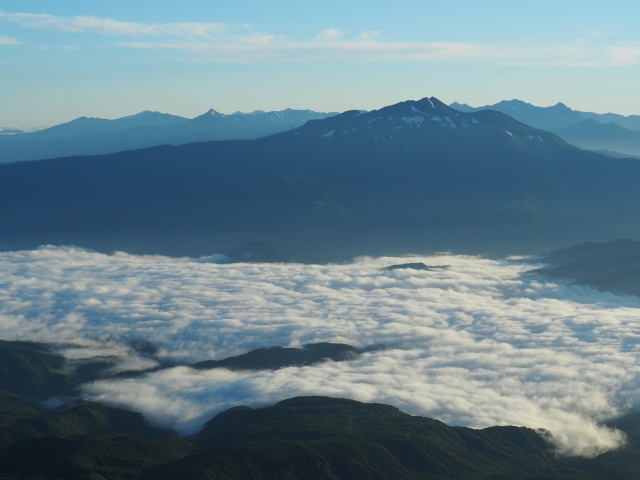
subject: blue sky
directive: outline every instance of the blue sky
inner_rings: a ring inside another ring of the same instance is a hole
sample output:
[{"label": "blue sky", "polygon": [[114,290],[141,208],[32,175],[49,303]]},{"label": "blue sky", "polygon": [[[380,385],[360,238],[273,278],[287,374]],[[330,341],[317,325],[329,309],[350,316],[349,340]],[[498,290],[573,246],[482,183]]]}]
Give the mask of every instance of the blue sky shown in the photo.
[{"label": "blue sky", "polygon": [[43,126],[65,122],[82,115],[114,119],[148,109],[192,117],[212,108],[222,112],[308,108],[325,112],[376,108],[403,100],[435,96],[448,103],[458,101],[477,106],[515,97],[543,107],[562,101],[574,109],[640,115],[640,35],[636,20],[640,17],[640,4],[636,1],[555,1],[519,2],[495,0],[428,1],[325,1],[190,0],[165,2],[112,0],[108,2],[22,0],[18,2],[0,0],[0,127]]}]

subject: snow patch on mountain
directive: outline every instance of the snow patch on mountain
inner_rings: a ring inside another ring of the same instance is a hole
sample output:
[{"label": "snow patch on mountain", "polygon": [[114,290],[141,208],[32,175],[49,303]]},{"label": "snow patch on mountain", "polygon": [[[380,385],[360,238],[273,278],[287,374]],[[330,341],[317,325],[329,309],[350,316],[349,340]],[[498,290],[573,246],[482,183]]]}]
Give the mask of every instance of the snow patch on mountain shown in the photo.
[{"label": "snow patch on mountain", "polygon": [[322,137],[329,138],[330,138],[334,135],[335,131],[335,129],[333,130],[331,130],[324,134],[322,134]]},{"label": "snow patch on mountain", "polygon": [[402,121],[403,121],[409,125],[410,125],[414,124],[418,126],[422,126],[425,120],[425,118],[420,116],[417,116],[413,117],[402,117]]}]

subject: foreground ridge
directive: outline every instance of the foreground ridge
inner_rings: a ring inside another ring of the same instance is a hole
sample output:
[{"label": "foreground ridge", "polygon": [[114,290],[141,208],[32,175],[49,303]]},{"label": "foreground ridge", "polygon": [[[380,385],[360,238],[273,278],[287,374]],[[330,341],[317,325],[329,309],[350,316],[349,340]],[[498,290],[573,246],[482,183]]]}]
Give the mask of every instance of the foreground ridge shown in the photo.
[{"label": "foreground ridge", "polygon": [[[600,455],[592,459],[580,459],[557,456],[549,433],[522,427],[492,427],[480,430],[449,426],[436,420],[408,415],[389,405],[363,403],[352,400],[313,396],[292,398],[266,408],[235,407],[216,416],[195,436],[185,439],[147,425],[139,414],[86,402],[76,402],[48,411],[39,406],[39,399],[54,392],[32,389],[39,379],[54,374],[59,359],[46,345],[27,342],[0,342],[0,353],[7,364],[25,380],[13,384],[19,393],[0,391],[0,476],[10,479],[100,478],[121,479],[218,478],[222,479],[289,478],[345,479],[354,478],[423,479],[504,479],[513,478],[532,479],[551,478],[574,479],[633,479],[640,473],[640,450],[633,446]],[[65,387],[70,392],[77,387],[69,377]],[[4,374],[5,386],[12,377]]]}]

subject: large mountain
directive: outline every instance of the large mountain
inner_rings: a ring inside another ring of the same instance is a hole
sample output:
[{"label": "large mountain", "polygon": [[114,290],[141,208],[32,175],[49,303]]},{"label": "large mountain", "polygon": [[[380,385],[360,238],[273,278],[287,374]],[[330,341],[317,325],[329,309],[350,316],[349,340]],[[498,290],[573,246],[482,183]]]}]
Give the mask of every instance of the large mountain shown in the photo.
[{"label": "large mountain", "polygon": [[311,121],[293,130],[256,140],[195,143],[178,147],[166,146],[93,157],[58,159],[0,165],[0,248],[28,248],[44,243],[69,243],[98,249],[195,255],[226,251],[253,240],[266,241],[288,251],[313,252],[320,259],[367,253],[375,254],[447,249],[498,254],[541,251],[580,241],[640,236],[640,191],[637,187],[640,164],[635,160],[609,158],[572,147],[551,133],[536,130],[496,111],[458,112],[434,98],[400,103],[370,112],[349,111],[334,117]]},{"label": "large mountain", "polygon": [[145,111],[138,114],[113,120],[82,117],[66,123],[34,132],[8,135],[0,135],[0,163],[77,155],[93,155],[167,144],[179,145],[193,142],[236,139],[252,139],[288,130],[301,125],[311,119],[324,118],[335,114],[314,112],[309,110],[297,110],[287,109],[283,111],[222,114],[212,109],[204,114],[192,119],[156,112]]},{"label": "large mountain", "polygon": [[548,107],[540,107],[518,100],[510,100],[480,107],[472,107],[466,104],[454,103],[450,106],[466,113],[489,109],[499,111],[533,127],[553,132],[569,143],[585,149],[618,153],[640,157],[640,115],[624,116],[610,113],[602,114],[573,110],[561,103]]}]

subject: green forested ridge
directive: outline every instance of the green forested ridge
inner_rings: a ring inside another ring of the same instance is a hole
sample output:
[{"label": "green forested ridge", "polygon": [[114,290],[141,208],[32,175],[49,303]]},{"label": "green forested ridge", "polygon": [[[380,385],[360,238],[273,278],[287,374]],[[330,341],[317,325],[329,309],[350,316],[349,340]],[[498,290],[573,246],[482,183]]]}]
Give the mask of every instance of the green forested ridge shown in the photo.
[{"label": "green forested ridge", "polygon": [[307,344],[300,348],[284,347],[278,346],[274,347],[257,349],[241,355],[225,358],[221,360],[206,360],[192,364],[193,368],[200,369],[223,368],[234,370],[274,370],[290,366],[305,366],[329,360],[339,361],[352,359],[366,352],[385,349],[385,345],[373,345],[363,348],[359,348],[344,344],[321,342],[322,343]]},{"label": "green forested ridge", "polygon": [[[352,479],[356,478],[389,479],[526,479],[530,480],[557,479],[611,480],[640,478],[640,450],[633,435],[629,447],[603,454],[593,459],[571,459],[557,456],[543,434],[524,427],[493,427],[481,430],[448,426],[440,421],[408,415],[391,406],[323,397],[302,397],[286,400],[267,408],[235,407],[212,418],[199,433],[188,440],[148,425],[140,414],[80,401],[49,410],[42,408],[42,387],[51,378],[62,375],[64,389],[74,391],[73,377],[60,374],[61,365],[43,345],[20,342],[0,342],[1,358],[12,358],[13,364],[4,364],[0,396],[0,479],[52,480],[57,479],[134,479],[153,480],[176,479]],[[634,416],[618,420],[616,425],[630,432],[638,425]],[[29,371],[28,382],[12,378]],[[11,391],[8,386],[17,386],[17,391]],[[15,366],[14,376],[8,365]]]},{"label": "green forested ridge", "polygon": [[195,447],[186,441],[174,436],[154,439],[143,439],[126,436],[113,438],[88,436],[81,438],[42,437],[30,437],[0,450],[0,472],[8,478],[53,479],[61,478],[78,479],[125,479],[140,478],[144,467],[170,462],[195,451]]},{"label": "green forested ridge", "polygon": [[23,342],[19,341],[11,342],[0,340],[0,389],[21,395],[36,397],[44,397],[56,395],[67,395],[72,393],[72,381],[68,375],[63,372],[64,360],[62,356],[54,354],[48,346],[33,342]]},{"label": "green forested ridge", "polygon": [[139,413],[76,400],[54,409],[46,409],[41,402],[51,396],[78,395],[77,377],[65,368],[64,360],[45,345],[31,342],[14,342],[0,341],[0,450],[0,478],[13,479],[122,479],[139,478],[145,467],[170,462],[197,451],[196,447],[171,432],[151,427]]},{"label": "green forested ridge", "polygon": [[88,435],[104,435],[108,436],[133,435],[145,438],[156,437],[162,435],[171,435],[172,432],[153,428],[148,425],[141,414],[90,403],[81,403],[74,406],[52,410],[24,409],[17,409],[0,413],[4,413],[15,412],[13,421],[0,426],[0,447],[8,446],[21,439],[36,436],[55,436],[67,438]]}]

